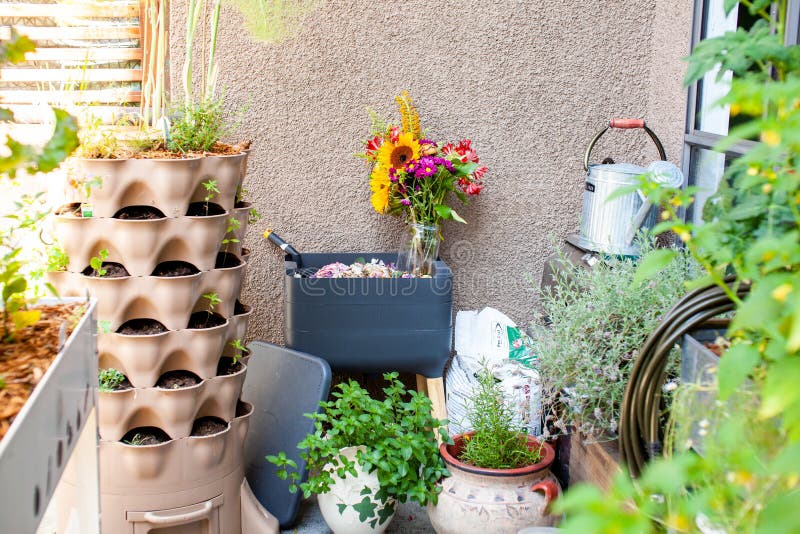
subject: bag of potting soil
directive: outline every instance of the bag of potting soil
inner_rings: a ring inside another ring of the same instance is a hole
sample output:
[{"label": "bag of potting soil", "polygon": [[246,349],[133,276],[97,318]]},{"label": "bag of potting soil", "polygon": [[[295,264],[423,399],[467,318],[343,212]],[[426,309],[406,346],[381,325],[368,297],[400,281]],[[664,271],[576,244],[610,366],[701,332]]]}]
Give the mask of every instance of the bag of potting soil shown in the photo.
[{"label": "bag of potting soil", "polygon": [[447,407],[450,433],[454,435],[470,430],[467,418],[467,408],[477,382],[478,374],[487,367],[501,384],[506,399],[514,409],[516,425],[523,427],[531,434],[539,435],[541,426],[541,390],[538,372],[534,369],[535,357],[526,336],[509,317],[495,309],[487,307],[480,311],[461,311],[457,313],[455,329],[455,343],[456,355],[451,362],[445,377]]}]

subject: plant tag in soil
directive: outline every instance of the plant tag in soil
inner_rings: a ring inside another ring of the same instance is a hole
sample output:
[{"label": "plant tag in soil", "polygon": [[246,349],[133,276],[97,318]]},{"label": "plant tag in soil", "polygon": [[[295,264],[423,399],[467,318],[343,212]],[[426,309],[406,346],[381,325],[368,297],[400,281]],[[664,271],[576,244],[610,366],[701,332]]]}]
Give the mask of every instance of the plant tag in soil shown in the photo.
[{"label": "plant tag in soil", "polygon": [[89,218],[93,217],[93,207],[91,203],[82,203],[81,206],[81,217],[85,218]]},{"label": "plant tag in soil", "polygon": [[66,320],[60,324],[58,339],[58,352],[60,352],[66,343],[68,326]]}]

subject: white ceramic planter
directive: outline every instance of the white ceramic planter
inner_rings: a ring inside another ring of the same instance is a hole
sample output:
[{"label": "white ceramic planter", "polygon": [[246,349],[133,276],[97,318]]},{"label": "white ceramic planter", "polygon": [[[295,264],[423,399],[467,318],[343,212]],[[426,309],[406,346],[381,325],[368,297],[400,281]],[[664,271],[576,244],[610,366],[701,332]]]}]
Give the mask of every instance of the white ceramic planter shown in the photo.
[{"label": "white ceramic planter", "polygon": [[246,368],[243,364],[241,371],[230,375],[216,376],[202,381],[195,386],[176,389],[146,388],[131,388],[127,390],[100,393],[98,417],[100,439],[111,441],[119,441],[131,428],[150,426],[162,428],[173,440],[189,436],[195,419],[206,416],[214,416],[230,422],[234,417],[237,403],[246,374]]},{"label": "white ceramic planter", "polygon": [[[355,468],[359,476],[353,477],[349,475],[342,479],[333,473],[334,482],[329,492],[317,496],[319,507],[325,521],[334,534],[379,534],[385,531],[394,516],[394,512],[380,525],[378,520],[373,528],[369,522],[364,523],[360,521],[358,512],[352,506],[359,503],[366,497],[361,492],[367,487],[374,491],[369,496],[377,506],[376,511],[383,509],[384,505],[374,498],[374,494],[381,488],[375,473],[365,473],[357,463]],[[342,454],[350,460],[354,460],[359,447],[348,447],[341,450]],[[330,464],[324,469],[331,469]],[[341,505],[345,505],[340,512]]]},{"label": "white ceramic planter", "polygon": [[121,208],[137,205],[155,206],[168,217],[177,217],[185,215],[189,204],[194,201],[202,201],[207,193],[202,183],[211,179],[216,180],[220,192],[213,200],[227,210],[233,209],[235,193],[245,177],[248,151],[229,156],[210,156],[180,159],[118,159],[114,160],[92,159],[74,159],[74,173],[80,181],[90,182],[98,178],[102,184],[98,187],[93,187],[88,198],[83,188],[69,189],[71,202],[90,202],[93,206],[94,215],[100,217],[111,217]]},{"label": "white ceramic planter", "polygon": [[166,218],[150,220],[133,220],[97,217],[84,218],[67,215],[54,216],[54,233],[58,242],[69,258],[67,271],[80,272],[88,266],[92,257],[98,257],[100,250],[108,250],[106,261],[121,263],[131,276],[150,276],[158,264],[167,261],[185,261],[194,265],[200,272],[214,269],[216,260],[227,225],[228,213],[218,215]]}]

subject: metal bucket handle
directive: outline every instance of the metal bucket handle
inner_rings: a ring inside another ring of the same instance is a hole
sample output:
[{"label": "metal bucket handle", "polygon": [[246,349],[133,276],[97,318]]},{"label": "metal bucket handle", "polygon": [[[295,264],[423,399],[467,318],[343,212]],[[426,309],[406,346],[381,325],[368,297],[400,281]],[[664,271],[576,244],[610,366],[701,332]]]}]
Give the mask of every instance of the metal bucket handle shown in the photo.
[{"label": "metal bucket handle", "polygon": [[650,137],[653,141],[659,153],[660,159],[665,161],[667,158],[662,144],[654,132],[647,127],[644,119],[616,119],[612,118],[609,122],[609,125],[597,134],[592,140],[585,153],[584,160],[584,169],[588,172],[590,154],[596,143],[608,129],[612,128],[623,129],[635,129],[642,128]]}]

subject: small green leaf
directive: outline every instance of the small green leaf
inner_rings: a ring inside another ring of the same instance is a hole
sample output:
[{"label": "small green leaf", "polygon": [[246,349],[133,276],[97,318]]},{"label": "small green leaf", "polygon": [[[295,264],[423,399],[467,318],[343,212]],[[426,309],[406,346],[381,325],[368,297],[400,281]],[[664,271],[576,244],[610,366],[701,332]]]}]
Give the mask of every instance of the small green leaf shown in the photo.
[{"label": "small green leaf", "polygon": [[651,278],[669,265],[676,257],[676,251],[672,249],[656,249],[645,255],[642,259],[633,278],[633,284],[635,285]]},{"label": "small green leaf", "polygon": [[371,497],[364,497],[360,503],[352,505],[353,509],[359,514],[359,521],[363,523],[368,521],[371,518],[375,516],[375,510],[378,505],[369,498]]},{"label": "small green leaf", "polygon": [[19,330],[36,324],[39,320],[41,316],[41,310],[21,310],[12,313],[11,316],[13,322],[16,330]]},{"label": "small green leaf", "polygon": [[719,396],[721,400],[725,400],[742,385],[752,371],[760,360],[760,356],[756,348],[751,345],[742,343],[737,343],[729,348],[720,359],[718,370]]},{"label": "small green leaf", "polygon": [[347,508],[347,504],[341,503],[337,503],[337,507],[340,514],[340,515],[344,513],[345,509]]}]

